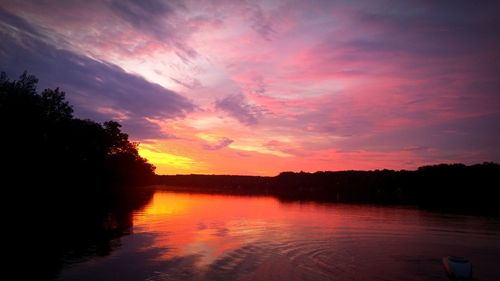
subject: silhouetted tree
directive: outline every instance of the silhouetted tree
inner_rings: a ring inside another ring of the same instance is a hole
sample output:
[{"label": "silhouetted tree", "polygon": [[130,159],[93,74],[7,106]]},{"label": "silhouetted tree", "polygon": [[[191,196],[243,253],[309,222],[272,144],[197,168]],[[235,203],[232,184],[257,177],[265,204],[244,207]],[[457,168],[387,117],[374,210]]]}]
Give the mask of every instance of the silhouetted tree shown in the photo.
[{"label": "silhouetted tree", "polygon": [[[100,124],[91,120],[74,118],[72,106],[65,100],[65,93],[58,88],[45,90],[38,94],[36,88],[39,79],[25,72],[16,80],[10,80],[5,73],[0,72],[0,180],[3,199],[2,206],[7,208],[5,224],[11,229],[6,233],[13,234],[8,241],[18,247],[17,252],[7,256],[18,256],[22,253],[29,253],[26,259],[18,260],[22,269],[18,271],[18,279],[50,280],[67,261],[83,260],[87,256],[108,254],[114,246],[111,241],[127,233],[132,224],[132,212],[145,204],[152,197],[152,190],[132,187],[136,185],[148,184],[154,177],[154,167],[138,154],[137,143],[130,142],[127,135],[121,131],[121,125],[113,120]],[[33,272],[37,278],[29,278],[23,274]]]}]

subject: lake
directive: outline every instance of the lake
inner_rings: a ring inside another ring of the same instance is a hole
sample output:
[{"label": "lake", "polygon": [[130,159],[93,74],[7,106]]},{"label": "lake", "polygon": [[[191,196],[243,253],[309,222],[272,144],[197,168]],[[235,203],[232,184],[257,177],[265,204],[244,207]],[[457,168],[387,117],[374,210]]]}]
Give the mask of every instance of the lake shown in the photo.
[{"label": "lake", "polygon": [[64,267],[57,280],[300,280],[447,280],[440,259],[448,255],[466,256],[472,262],[474,275],[479,280],[500,280],[500,219],[436,213],[411,208],[305,202],[284,202],[272,197],[255,197],[178,193],[157,191],[150,202],[142,209],[133,214],[133,224],[130,234],[112,241],[118,247],[107,256],[95,257]]}]

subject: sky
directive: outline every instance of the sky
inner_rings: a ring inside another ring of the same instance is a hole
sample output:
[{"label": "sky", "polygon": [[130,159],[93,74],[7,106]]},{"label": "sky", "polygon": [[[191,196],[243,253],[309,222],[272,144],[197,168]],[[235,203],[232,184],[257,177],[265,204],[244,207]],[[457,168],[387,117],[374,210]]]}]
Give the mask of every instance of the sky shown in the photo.
[{"label": "sky", "polygon": [[254,1],[216,0],[196,1],[154,0],[16,1],[0,0],[0,69],[14,79],[25,70],[39,78],[39,89],[61,87],[74,108],[76,117],[92,119],[101,122],[112,119],[121,123],[131,140],[139,142],[139,153],[156,166],[158,174],[214,174],[275,175],[282,171],[302,171],[390,169],[414,169],[423,165],[458,162],[471,164],[489,161],[500,162],[500,1]]}]

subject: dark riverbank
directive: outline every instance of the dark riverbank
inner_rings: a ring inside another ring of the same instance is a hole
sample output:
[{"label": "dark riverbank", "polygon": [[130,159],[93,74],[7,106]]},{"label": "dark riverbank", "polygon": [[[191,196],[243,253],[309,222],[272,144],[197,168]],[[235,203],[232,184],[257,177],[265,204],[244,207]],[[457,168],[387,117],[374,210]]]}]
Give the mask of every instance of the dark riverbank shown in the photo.
[{"label": "dark riverbank", "polygon": [[305,200],[334,202],[414,205],[425,208],[445,211],[496,216],[500,216],[500,208],[496,196],[500,183],[500,165],[493,163],[485,163],[468,166],[461,164],[445,164],[421,167],[413,171],[376,170],[372,171],[351,171],[302,173],[284,172],[274,177],[241,176],[219,175],[193,175],[157,176],[155,183],[166,186],[170,190],[194,192],[252,195],[273,195],[282,200]]}]

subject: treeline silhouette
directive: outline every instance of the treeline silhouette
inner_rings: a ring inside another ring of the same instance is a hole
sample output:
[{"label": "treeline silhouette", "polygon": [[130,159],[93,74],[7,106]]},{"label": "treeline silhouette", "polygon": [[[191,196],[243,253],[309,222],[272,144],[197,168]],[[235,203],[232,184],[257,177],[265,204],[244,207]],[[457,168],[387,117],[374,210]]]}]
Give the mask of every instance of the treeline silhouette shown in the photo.
[{"label": "treeline silhouette", "polygon": [[3,71],[0,75],[0,129],[3,136],[0,140],[0,144],[3,149],[2,164],[4,173],[9,176],[18,175],[17,181],[29,181],[41,184],[47,183],[53,186],[65,185],[69,179],[74,184],[79,184],[88,188],[89,183],[94,185],[125,183],[133,185],[146,182],[151,179],[154,174],[154,167],[144,159],[140,157],[137,151],[137,144],[129,141],[128,135],[120,131],[121,125],[114,121],[109,121],[102,124],[87,119],[83,120],[74,117],[72,108],[65,99],[65,93],[57,89],[46,89],[39,95],[36,90],[37,78],[24,72],[18,79],[11,82]]},{"label": "treeline silhouette", "polygon": [[421,167],[414,171],[401,170],[349,171],[305,173],[284,172],[274,177],[229,176],[207,175],[191,175],[157,176],[157,183],[171,190],[199,192],[255,195],[272,195],[284,200],[309,200],[335,202],[359,203],[394,204],[414,205],[430,209],[458,212],[470,214],[500,215],[500,203],[496,195],[500,189],[500,165],[493,163],[485,163],[468,166],[461,164],[444,164]]},{"label": "treeline silhouette", "polygon": [[65,100],[65,93],[57,88],[36,92],[37,78],[24,72],[17,80],[10,80],[5,73],[0,72],[0,145],[2,149],[0,163],[4,225],[9,229],[6,233],[14,251],[9,257],[22,257],[13,260],[19,268],[14,279],[52,280],[65,264],[80,261],[92,256],[109,254],[113,248],[119,246],[119,237],[128,233],[132,225],[132,213],[145,205],[154,192],[137,186],[149,184],[154,180],[154,166],[138,155],[137,144],[130,141],[117,122],[109,121],[102,124],[86,119],[74,118],[72,106]]}]

